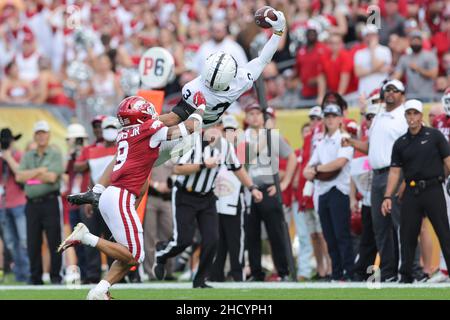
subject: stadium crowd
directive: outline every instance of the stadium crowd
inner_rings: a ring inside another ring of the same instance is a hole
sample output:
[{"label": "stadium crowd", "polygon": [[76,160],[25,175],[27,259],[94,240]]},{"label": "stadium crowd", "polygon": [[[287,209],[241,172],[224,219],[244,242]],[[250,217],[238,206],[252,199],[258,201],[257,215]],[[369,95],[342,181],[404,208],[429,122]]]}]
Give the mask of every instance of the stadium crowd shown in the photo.
[{"label": "stadium crowd", "polygon": [[[309,121],[298,130],[304,140],[300,150],[284,149],[280,161],[284,214],[295,219],[297,275],[286,269],[290,249],[283,249],[287,244],[280,245],[280,231],[271,231],[265,216],[254,221],[245,219],[245,231],[249,230],[249,223],[267,223],[262,237],[269,239],[274,259],[264,259],[258,273],[242,261],[230,264],[246,273],[241,278],[235,270],[223,276],[224,263],[215,263],[213,280],[288,280],[287,273],[301,280],[363,281],[368,278],[367,268],[374,264],[378,252],[382,260],[381,281],[397,281],[399,254],[399,223],[394,221],[384,230],[370,217],[372,174],[370,159],[353,144],[338,153],[347,159],[340,174],[332,179],[329,185],[312,182],[318,171],[318,142],[324,139],[324,131],[337,129],[325,119],[328,114],[342,119],[341,128],[355,140],[368,140],[372,118],[380,112],[386,93],[394,95],[395,108],[414,98],[424,102],[438,101],[450,85],[450,2],[441,0],[357,1],[323,0],[224,1],[116,0],[67,1],[0,0],[0,102],[4,104],[51,104],[72,109],[79,121],[68,128],[68,153],[64,158],[49,140],[51,129],[46,122],[37,122],[33,131],[35,140],[26,154],[14,149],[13,141],[20,138],[13,128],[2,130],[2,141],[9,141],[7,148],[2,145],[2,190],[6,190],[1,215],[5,260],[0,265],[7,271],[13,269],[17,281],[41,284],[43,272],[49,272],[51,283],[62,283],[60,267],[78,265],[79,269],[66,268],[65,277],[80,275],[84,283],[98,283],[104,262],[98,252],[89,252],[91,248],[68,250],[64,258],[55,254],[55,247],[72,226],[81,220],[98,234],[109,237],[107,228],[90,206],[74,207],[63,201],[64,228],[59,225],[60,215],[43,214],[30,220],[31,210],[51,211],[60,192],[64,195],[83,191],[95,184],[101,174],[98,163],[109,161],[116,150],[114,143],[119,125],[111,117],[123,97],[136,94],[139,84],[138,68],[140,57],[148,47],[159,46],[169,49],[175,60],[175,78],[165,88],[167,108],[179,99],[181,87],[202,72],[203,60],[220,49],[231,53],[239,64],[246,63],[267,40],[272,31],[259,28],[254,22],[254,11],[266,4],[284,12],[289,27],[276,54],[262,74],[272,127],[276,128],[276,110],[309,107]],[[171,237],[171,194],[173,168],[165,165],[152,172],[144,224],[146,260],[142,269],[131,273],[128,280],[155,279],[152,268],[156,243]],[[418,281],[426,281],[434,272],[431,255],[433,244],[429,229],[424,219],[412,277]],[[168,279],[174,279],[173,272],[187,269],[188,277],[192,277],[198,259],[197,250],[201,240],[197,240],[167,266]],[[229,109],[232,113],[246,112],[246,127],[263,113],[258,103],[244,99]],[[50,185],[42,190],[37,186],[22,188],[17,184],[37,177]],[[347,119],[349,105],[361,105],[361,121]],[[222,128],[235,130],[240,126],[232,115],[226,115]],[[444,113],[443,107],[434,107],[429,114],[429,126]],[[45,230],[44,246],[50,248],[42,264],[40,238]],[[295,174],[290,177],[289,159],[294,153],[297,159]],[[245,209],[249,216],[255,211],[254,205],[247,202]],[[437,275],[447,279],[445,261]],[[332,210],[318,212],[319,202],[324,209],[328,200]],[[88,133],[95,133],[95,140],[89,144]],[[226,231],[221,231],[219,241],[225,241]],[[33,154],[41,159],[39,165],[34,161]],[[39,202],[29,201],[38,193]],[[372,17],[379,25],[367,23]],[[381,148],[379,154],[392,152]],[[249,170],[253,180],[258,174]],[[265,275],[263,268],[274,274]],[[233,245],[229,243],[230,256]]]}]

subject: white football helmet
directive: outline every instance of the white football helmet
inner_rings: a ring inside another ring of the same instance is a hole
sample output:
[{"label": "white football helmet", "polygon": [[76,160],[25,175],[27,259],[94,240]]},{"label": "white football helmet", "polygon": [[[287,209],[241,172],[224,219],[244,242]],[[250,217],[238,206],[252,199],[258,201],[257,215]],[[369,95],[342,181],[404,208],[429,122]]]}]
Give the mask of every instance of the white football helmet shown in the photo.
[{"label": "white football helmet", "polygon": [[450,88],[447,88],[444,94],[441,99],[442,104],[444,109],[447,116],[450,116]]},{"label": "white football helmet", "polygon": [[202,78],[204,82],[207,87],[213,90],[220,91],[226,90],[233,79],[236,75],[237,71],[237,63],[233,56],[224,52],[220,51],[209,56],[206,60],[205,66],[202,73]]}]

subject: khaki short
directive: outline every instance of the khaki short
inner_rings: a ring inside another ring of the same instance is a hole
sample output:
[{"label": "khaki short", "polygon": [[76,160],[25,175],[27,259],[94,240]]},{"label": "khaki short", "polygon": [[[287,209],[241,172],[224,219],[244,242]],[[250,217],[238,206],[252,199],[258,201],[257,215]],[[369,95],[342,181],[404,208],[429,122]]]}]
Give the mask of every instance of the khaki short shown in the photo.
[{"label": "khaki short", "polygon": [[322,233],[322,228],[321,226],[320,219],[316,210],[312,209],[308,209],[302,214],[305,214],[305,220],[308,231],[310,235],[314,233]]}]

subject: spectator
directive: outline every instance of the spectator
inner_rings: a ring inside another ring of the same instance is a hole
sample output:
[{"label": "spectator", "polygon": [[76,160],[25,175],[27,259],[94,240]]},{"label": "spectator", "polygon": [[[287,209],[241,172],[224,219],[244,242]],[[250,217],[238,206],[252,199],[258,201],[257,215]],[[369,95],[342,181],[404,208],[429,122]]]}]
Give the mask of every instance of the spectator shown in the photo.
[{"label": "spectator", "polygon": [[368,24],[362,31],[367,48],[362,49],[356,52],[354,59],[355,74],[359,79],[359,85],[358,92],[367,96],[375,89],[381,85],[382,81],[387,78],[392,59],[391,51],[386,47],[379,44],[378,28],[372,24]]},{"label": "spectator", "polygon": [[295,74],[294,69],[287,69],[282,72],[283,86],[285,89],[283,94],[273,101],[272,100],[272,104],[278,106],[282,108],[291,109],[299,107],[301,102],[300,95],[300,87],[298,79]]},{"label": "spectator", "polygon": [[41,58],[39,61],[40,73],[38,81],[39,86],[39,90],[35,100],[36,103],[47,103],[57,105],[70,107],[74,108],[75,106],[74,101],[70,100],[66,95],[62,84],[62,80],[59,75],[52,71],[51,66],[51,62],[46,58]]},{"label": "spectator", "polygon": [[[280,187],[281,191],[286,190],[289,185],[295,170],[296,164],[296,159],[295,154],[282,137],[276,135],[270,138],[279,141],[279,151],[275,153],[275,147],[272,151],[271,156],[268,160],[267,143],[267,136],[264,127],[264,120],[262,110],[259,104],[255,102],[247,105],[245,109],[246,113],[246,121],[250,127],[246,130],[246,140],[251,143],[249,147],[252,155],[258,154],[266,158],[255,164],[251,156],[248,160],[250,161],[249,172],[254,182],[263,193],[263,201],[259,203],[252,202],[250,213],[247,217],[246,226],[247,241],[248,245],[250,266],[253,280],[258,281],[264,281],[265,277],[261,264],[261,222],[264,221],[271,246],[271,250],[275,266],[279,276],[282,281],[286,281],[289,273],[288,267],[287,246],[283,233],[284,214],[281,206],[277,198],[277,192],[274,183],[273,174],[278,171],[278,157],[288,158],[286,173],[280,183]],[[256,144],[255,141],[261,141]],[[267,163],[263,166],[261,163]]]},{"label": "spectator", "polygon": [[350,202],[349,198],[350,186],[350,162],[353,156],[353,148],[349,147],[341,147],[341,143],[342,137],[340,127],[342,124],[342,110],[338,105],[330,104],[325,107],[323,111],[325,119],[325,137],[318,144],[312,155],[304,172],[305,178],[312,181],[319,172],[331,172],[336,170],[340,170],[337,176],[329,181],[318,181],[316,191],[319,196],[319,215],[332,264],[332,280],[351,280],[353,276],[353,264],[354,258],[350,230]]},{"label": "spectator", "polygon": [[[445,114],[444,108],[443,107],[441,103],[435,103],[437,104],[432,104],[432,106],[430,108],[428,115],[428,124],[429,126],[433,126],[434,122],[435,119],[440,116],[444,114]],[[448,138],[448,133],[447,136]]]},{"label": "spectator", "polygon": [[306,45],[303,46],[298,50],[296,58],[296,64],[297,72],[302,84],[301,96],[305,99],[316,99],[317,101],[321,101],[325,93],[326,82],[323,76],[322,71],[321,57],[329,54],[329,50],[327,46],[319,42],[318,41],[318,33],[319,27],[316,22],[310,20],[307,25],[306,36]]},{"label": "spectator", "polygon": [[[313,269],[310,261],[313,251],[310,234],[307,224],[306,217],[307,214],[304,205],[299,206],[299,202],[297,197],[294,197],[292,207],[298,241],[299,243],[297,259],[297,279],[300,281],[306,281],[311,279],[313,275]],[[303,160],[302,153],[302,149],[295,150],[297,157],[297,171],[301,171]],[[299,194],[299,183],[299,172],[296,172],[293,182],[293,186],[295,195]],[[301,134],[304,138],[311,130],[309,123],[305,123],[302,128]],[[319,260],[317,264],[319,265]]]},{"label": "spectator", "polygon": [[8,103],[30,103],[34,95],[34,91],[31,83],[26,80],[20,79],[19,76],[17,64],[14,60],[5,66],[5,73],[6,77],[1,81],[0,86],[0,101]]},{"label": "spectator", "polygon": [[[104,117],[101,123],[102,139],[99,143],[97,135],[97,142],[90,146],[83,148],[80,155],[77,159],[74,166],[75,171],[80,172],[89,172],[92,185],[97,184],[104,170],[112,160],[117,151],[117,147],[115,143],[120,125],[118,121],[115,117]],[[98,210],[93,210],[92,206],[86,205],[84,208],[84,214],[82,217],[82,221],[88,228],[92,232],[99,235],[103,235],[107,240],[112,235]],[[101,257],[99,251],[94,248],[86,246],[85,251],[87,263],[86,270],[86,282],[91,283],[98,283],[101,278]],[[93,126],[98,126],[98,119],[94,119]],[[113,261],[109,259],[108,261],[110,265]]]},{"label": "spectator", "polygon": [[[90,181],[89,174],[86,172],[75,172],[75,161],[79,156],[87,142],[88,135],[84,127],[76,122],[68,126],[66,139],[68,144],[69,150],[66,168],[66,174],[68,175],[68,179],[66,195],[87,191]],[[70,230],[72,230],[78,223],[83,221],[83,208],[79,206],[69,204],[64,196],[63,204],[65,201],[69,212],[69,218]],[[85,250],[86,248],[82,246],[76,246],[75,251],[77,258],[77,264],[79,268],[81,280],[82,283],[87,283],[86,274],[86,263],[87,265]]]},{"label": "spectator", "polygon": [[353,65],[353,61],[351,60],[351,56],[349,52],[345,50],[342,38],[343,37],[337,34],[332,34],[328,39],[328,43],[331,50],[331,55],[322,56],[322,62],[324,75],[327,85],[327,90],[336,92],[342,95],[344,95],[351,92],[350,82]]},{"label": "spectator", "polygon": [[432,32],[431,43],[433,47],[436,51],[439,61],[439,75],[448,75],[444,67],[443,58],[445,54],[449,52],[450,48],[450,11],[444,11],[444,15],[440,21],[439,30],[436,30],[436,32]]},{"label": "spectator", "polygon": [[59,193],[61,176],[64,172],[63,167],[62,155],[58,150],[49,145],[50,135],[50,127],[46,121],[37,121],[34,126],[34,138],[38,149],[27,152],[21,160],[19,169],[16,175],[16,180],[25,185],[25,193],[27,197],[26,211],[27,225],[27,244],[30,263],[31,281],[32,284],[43,284],[42,277],[42,259],[41,255],[42,237],[42,232],[45,231],[47,237],[51,260],[51,264],[50,277],[52,284],[60,284],[62,279],[60,274],[62,262],[62,257],[57,252],[57,248],[61,241],[61,213]]},{"label": "spectator", "polygon": [[[144,233],[144,247],[145,253],[144,270],[151,280],[157,280],[152,269],[155,262],[154,256],[157,242],[172,238],[173,228],[171,193],[171,176],[173,164],[170,160],[165,163],[152,169],[151,174],[148,191],[148,196],[146,212],[143,225]],[[166,265],[166,280],[174,280],[173,272],[174,268],[173,259],[169,259]]]},{"label": "spectator", "polygon": [[212,26],[212,38],[208,41],[202,44],[198,51],[196,56],[194,66],[195,70],[199,75],[202,72],[204,63],[207,57],[211,54],[219,51],[223,51],[227,53],[232,54],[236,61],[239,66],[245,65],[248,61],[244,51],[240,45],[230,38],[228,36],[227,27],[224,21],[215,21]]},{"label": "spectator", "polygon": [[396,34],[400,36],[405,36],[404,26],[405,20],[398,12],[398,0],[385,0],[385,14],[381,16],[381,24],[382,28],[380,30],[380,43],[383,45],[387,45],[389,41],[389,36],[392,34]]},{"label": "spectator", "polygon": [[3,237],[6,247],[12,255],[14,266],[13,270],[15,275],[16,282],[28,282],[30,274],[29,263],[27,248],[27,239],[25,210],[26,198],[21,186],[15,180],[21,158],[23,154],[14,147],[14,141],[19,140],[22,134],[13,135],[9,128],[5,128],[0,131],[1,150],[0,155],[1,160],[0,165],[0,223],[3,233]]},{"label": "spectator", "polygon": [[381,258],[381,281],[386,282],[394,282],[398,280],[397,274],[398,270],[398,257],[395,249],[394,234],[398,234],[400,207],[400,203],[394,200],[391,215],[384,217],[381,212],[381,206],[385,192],[390,163],[390,159],[392,151],[392,147],[396,139],[402,135],[407,131],[407,125],[404,115],[404,107],[403,105],[405,89],[403,83],[398,80],[391,80],[383,86],[386,107],[373,119],[368,141],[361,141],[354,139],[349,139],[347,142],[357,150],[364,153],[368,153],[369,162],[373,170],[373,176],[371,192],[371,209],[373,227],[378,251]]},{"label": "spectator", "polygon": [[[354,281],[365,281],[374,272],[369,267],[374,265],[377,252],[376,244],[372,221],[370,195],[371,183],[373,176],[370,166],[368,157],[363,153],[356,151],[351,163],[351,182],[350,203],[352,212],[361,212],[361,220],[362,228],[357,258],[355,262],[354,277]],[[373,95],[369,100],[367,110],[364,115],[365,119],[365,130],[362,129],[361,140],[368,141],[367,133],[371,126],[373,119],[379,111],[379,101],[373,103]],[[362,196],[360,209],[357,197],[358,192]]]},{"label": "spectator", "polygon": [[265,92],[266,96],[266,100],[270,103],[271,100],[278,98],[282,89],[280,85],[279,84],[279,75],[278,70],[275,63],[274,62],[270,62],[264,69],[262,74],[264,82]]},{"label": "spectator", "polygon": [[39,66],[38,62],[41,55],[37,49],[35,37],[30,29],[24,29],[29,31],[24,32],[22,47],[22,51],[16,55],[16,60],[19,71],[19,76],[21,79],[33,82],[37,80],[39,76]]},{"label": "spectator", "polygon": [[96,65],[96,69],[95,73],[92,78],[91,84],[92,88],[92,93],[96,96],[104,98],[106,104],[104,107],[103,113],[108,114],[112,114],[116,112],[115,105],[116,101],[122,97],[123,93],[120,85],[119,80],[114,73],[111,68],[112,67],[110,58],[105,54],[103,54],[98,57]]},{"label": "spectator", "polygon": [[[216,180],[215,194],[218,198],[216,204],[219,217],[219,239],[217,253],[211,271],[211,280],[224,282],[228,277],[235,281],[244,281],[244,269],[245,263],[244,258],[245,242],[244,217],[249,208],[247,201],[245,201],[245,192],[244,187],[240,181],[226,165],[222,165],[218,173]],[[230,147],[234,146],[238,137],[238,123],[234,116],[230,115],[225,115],[222,119],[222,125],[217,127],[222,129],[224,138],[230,143]],[[226,275],[225,270],[225,264],[228,254],[230,261],[230,270]]]},{"label": "spectator", "polygon": [[405,77],[407,83],[406,90],[406,94],[410,97],[414,97],[419,98],[423,101],[429,101],[433,98],[434,92],[434,80],[438,74],[438,60],[434,53],[422,50],[422,38],[421,33],[418,31],[410,34],[410,46],[412,50],[412,54],[405,54],[401,57],[394,73],[393,77],[399,80]]}]

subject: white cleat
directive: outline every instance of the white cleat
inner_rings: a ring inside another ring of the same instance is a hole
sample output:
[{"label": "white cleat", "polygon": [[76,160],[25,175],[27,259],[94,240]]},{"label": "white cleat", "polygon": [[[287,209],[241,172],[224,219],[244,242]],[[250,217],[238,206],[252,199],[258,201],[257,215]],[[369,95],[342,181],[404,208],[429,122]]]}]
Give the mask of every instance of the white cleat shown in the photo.
[{"label": "white cleat", "polygon": [[89,233],[89,231],[87,227],[82,223],[78,223],[75,227],[72,233],[62,242],[58,248],[57,252],[62,252],[68,248],[74,246],[81,244],[84,236]]},{"label": "white cleat", "polygon": [[109,291],[104,292],[100,292],[94,288],[90,290],[87,296],[86,300],[112,300],[111,296]]},{"label": "white cleat", "polygon": [[426,283],[443,283],[450,282],[449,276],[445,274],[440,270],[439,270],[432,275],[431,278],[426,281]]}]

